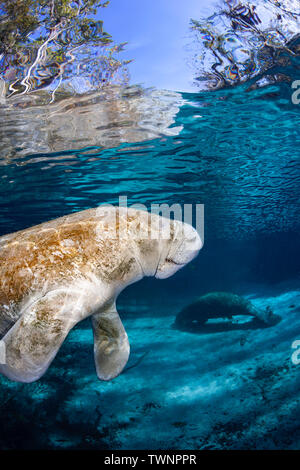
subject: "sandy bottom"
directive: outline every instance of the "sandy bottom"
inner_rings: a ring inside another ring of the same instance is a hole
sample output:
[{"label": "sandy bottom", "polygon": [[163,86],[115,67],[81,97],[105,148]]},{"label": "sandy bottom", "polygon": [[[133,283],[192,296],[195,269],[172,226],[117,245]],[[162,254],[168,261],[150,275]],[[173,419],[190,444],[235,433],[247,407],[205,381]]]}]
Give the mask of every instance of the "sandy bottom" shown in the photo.
[{"label": "sandy bottom", "polygon": [[275,326],[263,329],[242,329],[194,333],[173,329],[174,314],[165,310],[167,300],[162,299],[160,308],[150,311],[148,305],[120,305],[120,309],[127,312],[124,322],[131,344],[131,358],[123,374],[111,382],[101,382],[96,379],[92,354],[92,335],[88,323],[81,324],[71,334],[48,372],[39,382],[32,384],[16,384],[1,377],[0,400],[1,426],[0,438],[1,448],[90,448],[135,449],[300,449],[300,366],[292,363],[292,343],[300,338],[300,291],[285,289],[267,296],[254,294],[249,296],[258,307],[272,306],[274,312],[282,317],[282,321]]}]

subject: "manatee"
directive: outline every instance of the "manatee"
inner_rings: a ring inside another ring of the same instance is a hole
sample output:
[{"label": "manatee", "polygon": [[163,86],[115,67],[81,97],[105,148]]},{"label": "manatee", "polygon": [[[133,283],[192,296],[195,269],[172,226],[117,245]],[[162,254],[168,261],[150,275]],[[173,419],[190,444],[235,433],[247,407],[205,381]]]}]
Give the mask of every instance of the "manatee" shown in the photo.
[{"label": "manatee", "polygon": [[250,301],[238,295],[228,292],[211,292],[200,297],[193,303],[186,307],[176,315],[175,326],[181,328],[192,328],[192,327],[204,325],[208,319],[223,318],[232,319],[233,316],[245,315],[254,317],[262,323],[262,324],[271,326],[277,323],[281,320],[281,317],[273,313],[269,306],[265,310],[256,308]]},{"label": "manatee", "polygon": [[65,216],[0,238],[0,338],[5,345],[6,356],[4,364],[0,364],[0,372],[11,380],[22,382],[32,382],[39,379],[47,370],[69,332],[81,320],[91,316],[94,336],[94,354],[97,376],[102,380],[109,380],[119,375],[125,366],[129,356],[129,341],[116,308],[116,298],[125,287],[149,275],[161,279],[171,276],[197,255],[202,245],[199,235],[192,226],[140,210],[105,206],[95,208]]}]

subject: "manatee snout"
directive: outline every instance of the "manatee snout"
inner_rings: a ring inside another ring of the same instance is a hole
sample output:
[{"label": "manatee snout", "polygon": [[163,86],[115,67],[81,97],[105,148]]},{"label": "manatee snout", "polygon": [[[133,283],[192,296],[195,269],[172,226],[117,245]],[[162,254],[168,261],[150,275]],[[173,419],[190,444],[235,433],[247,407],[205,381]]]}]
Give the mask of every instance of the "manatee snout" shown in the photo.
[{"label": "manatee snout", "polygon": [[161,279],[169,277],[184,266],[194,259],[198,254],[203,245],[203,243],[197,231],[190,225],[178,222],[177,232],[174,240],[170,247],[169,251],[163,262],[159,263],[159,265],[155,277]]},{"label": "manatee snout", "polygon": [[197,256],[199,252],[203,245],[203,243],[198,233],[192,226],[187,224],[183,224],[183,241],[176,253],[175,252],[174,260],[178,262],[182,262],[182,264],[187,264]]}]

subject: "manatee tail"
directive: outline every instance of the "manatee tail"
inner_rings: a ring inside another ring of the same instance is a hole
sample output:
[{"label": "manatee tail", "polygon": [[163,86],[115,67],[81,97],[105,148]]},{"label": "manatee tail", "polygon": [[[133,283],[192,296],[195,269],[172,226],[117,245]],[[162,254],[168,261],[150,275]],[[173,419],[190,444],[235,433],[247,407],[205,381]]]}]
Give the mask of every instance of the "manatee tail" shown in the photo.
[{"label": "manatee tail", "polygon": [[260,320],[266,325],[271,326],[275,325],[280,322],[282,318],[278,315],[274,314],[274,313],[270,306],[267,306],[265,310],[261,309],[256,309],[255,312],[255,317],[256,317]]}]

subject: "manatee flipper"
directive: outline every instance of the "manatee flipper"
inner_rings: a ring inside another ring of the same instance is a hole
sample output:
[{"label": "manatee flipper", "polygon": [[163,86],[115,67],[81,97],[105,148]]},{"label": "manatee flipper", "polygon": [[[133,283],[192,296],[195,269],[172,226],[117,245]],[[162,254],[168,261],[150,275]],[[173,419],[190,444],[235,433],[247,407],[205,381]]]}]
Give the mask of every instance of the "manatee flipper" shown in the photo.
[{"label": "manatee flipper", "polygon": [[82,309],[79,294],[67,292],[60,290],[55,290],[48,293],[44,296],[27,307],[22,314],[21,317],[2,339],[5,345],[5,364],[0,364],[0,372],[12,380],[23,382],[32,382],[38,379],[45,373],[71,328],[76,324],[76,310]]},{"label": "manatee flipper", "polygon": [[100,380],[108,381],[118,376],[122,371],[128,361],[130,349],[129,343],[127,335],[116,308],[115,302],[108,307],[100,312],[92,316],[93,329],[94,333],[94,355],[97,374]]}]

